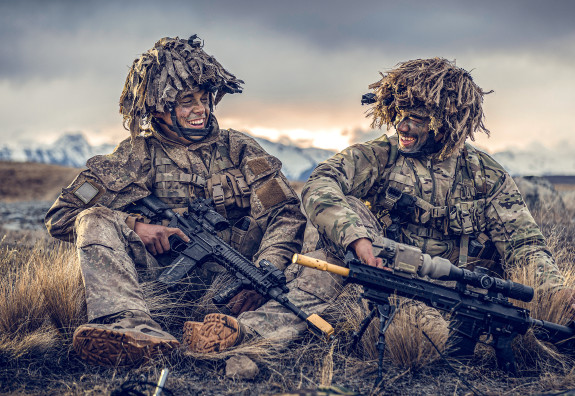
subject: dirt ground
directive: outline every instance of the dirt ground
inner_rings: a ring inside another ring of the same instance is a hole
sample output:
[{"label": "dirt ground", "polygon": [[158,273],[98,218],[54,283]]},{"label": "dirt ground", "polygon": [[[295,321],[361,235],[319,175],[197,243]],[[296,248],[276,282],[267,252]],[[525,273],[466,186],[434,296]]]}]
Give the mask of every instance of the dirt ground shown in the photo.
[{"label": "dirt ground", "polygon": [[34,163],[25,163],[0,161],[0,201],[54,201],[60,193],[62,189],[68,185],[75,177],[81,169],[59,166]]}]

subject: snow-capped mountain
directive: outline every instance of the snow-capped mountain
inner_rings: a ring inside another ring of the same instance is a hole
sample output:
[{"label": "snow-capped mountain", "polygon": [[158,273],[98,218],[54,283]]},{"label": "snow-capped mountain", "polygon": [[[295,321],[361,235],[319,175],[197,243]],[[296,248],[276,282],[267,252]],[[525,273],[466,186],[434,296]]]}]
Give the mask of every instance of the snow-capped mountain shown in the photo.
[{"label": "snow-capped mountain", "polygon": [[336,153],[333,151],[316,148],[301,148],[294,145],[288,145],[276,142],[272,142],[262,138],[256,137],[255,139],[267,152],[276,157],[282,162],[282,171],[289,180],[298,181],[306,181],[317,164],[329,158]]},{"label": "snow-capped mountain", "polygon": [[[33,143],[4,145],[0,147],[0,160],[11,161],[22,161],[56,164],[75,167],[83,167],[88,159],[94,155],[110,153],[114,150],[114,145],[91,146],[80,132],[61,136],[57,141],[49,145],[41,145]],[[575,149],[567,143],[553,149],[537,145],[532,146],[522,149],[507,150],[491,154],[501,164],[514,176],[571,175],[575,175]],[[303,148],[293,145],[270,141],[256,136],[256,141],[267,151],[281,160],[283,165],[282,170],[288,179],[296,181],[305,181],[317,164],[332,156],[335,152],[318,148]]]},{"label": "snow-capped mountain", "polygon": [[[51,145],[41,145],[32,143],[5,145],[0,147],[0,160],[9,161],[48,163],[74,167],[84,167],[87,160],[94,155],[112,153],[114,145],[91,146],[81,133],[64,135]],[[296,181],[305,181],[318,163],[332,156],[335,152],[316,148],[301,148],[296,146],[273,142],[260,138],[255,138],[258,143],[267,151],[281,160],[283,165],[282,170],[288,179]]]},{"label": "snow-capped mountain", "polygon": [[48,145],[41,145],[37,143],[25,143],[0,146],[0,160],[9,161],[46,163],[74,167],[83,167],[88,159],[94,155],[110,153],[114,150],[114,145],[109,145],[91,146],[81,133],[63,135],[53,143]]},{"label": "snow-capped mountain", "polygon": [[575,175],[575,148],[566,143],[552,149],[539,145],[534,145],[530,146],[525,149],[516,149],[497,152],[491,156],[502,165],[510,173],[514,176],[520,175],[526,176],[565,175]]}]

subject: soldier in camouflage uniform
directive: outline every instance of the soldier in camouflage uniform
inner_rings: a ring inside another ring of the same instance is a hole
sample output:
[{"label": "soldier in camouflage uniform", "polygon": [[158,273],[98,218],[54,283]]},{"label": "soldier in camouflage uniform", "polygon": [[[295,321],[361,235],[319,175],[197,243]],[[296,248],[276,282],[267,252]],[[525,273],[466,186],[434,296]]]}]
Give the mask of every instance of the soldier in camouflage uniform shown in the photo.
[{"label": "soldier in camouflage uniform", "polygon": [[[523,265],[534,267],[542,288],[560,290],[563,280],[538,227],[528,210],[513,180],[507,172],[487,154],[466,143],[467,138],[473,140],[475,131],[489,133],[483,123],[482,101],[486,93],[474,83],[469,73],[443,58],[405,61],[369,87],[375,92],[364,95],[362,102],[373,103],[367,115],[373,118],[372,127],[395,127],[397,134],[390,136],[384,135],[372,141],[354,145],[322,163],[313,172],[302,191],[302,202],[309,218],[328,247],[341,256],[346,249],[353,249],[361,260],[372,266],[382,266],[381,259],[377,258],[377,247],[383,237],[414,246],[433,256],[441,256],[460,266],[483,265],[502,275],[508,266]],[[564,289],[558,293],[573,304],[572,292]]]},{"label": "soldier in camouflage uniform", "polygon": [[[227,71],[212,57],[203,51],[201,40],[193,36],[188,40],[164,37],[154,47],[135,60],[127,78],[120,100],[120,111],[132,136],[121,143],[112,154],[93,157],[87,163],[87,168],[62,193],[46,215],[46,225],[52,236],[76,243],[85,287],[88,321],[74,332],[73,345],[77,353],[89,363],[108,365],[134,364],[177,347],[180,343],[152,319],[142,291],[141,281],[155,279],[161,266],[171,263],[168,237],[173,234],[188,240],[181,230],[160,224],[150,224],[148,219],[130,213],[130,204],[153,193],[176,211],[183,212],[195,197],[212,198],[217,211],[234,224],[249,222],[247,231],[234,227],[219,235],[254,262],[265,259],[284,271],[294,252],[299,252],[306,220],[299,208],[299,200],[280,170],[281,162],[268,154],[251,138],[235,130],[220,130],[212,108],[227,93],[239,93],[243,82]],[[185,322],[183,340],[192,351],[202,353],[222,350],[241,342],[244,334],[268,337],[299,333],[307,326],[287,310],[269,302],[254,312],[264,301],[256,292],[242,292],[231,301],[231,313],[241,314],[238,319],[219,313],[208,314],[202,322]],[[292,281],[289,296],[297,306],[315,305],[319,300]],[[222,268],[214,263],[205,263],[195,274],[205,290]]]}]

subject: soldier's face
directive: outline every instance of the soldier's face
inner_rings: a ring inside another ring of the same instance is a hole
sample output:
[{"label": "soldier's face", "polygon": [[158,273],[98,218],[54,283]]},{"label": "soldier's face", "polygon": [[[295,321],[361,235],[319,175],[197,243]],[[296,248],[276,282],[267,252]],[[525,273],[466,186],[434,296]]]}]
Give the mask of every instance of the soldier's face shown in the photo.
[{"label": "soldier's face", "polygon": [[420,151],[424,147],[428,140],[432,138],[429,132],[429,125],[430,121],[429,117],[423,117],[411,114],[407,114],[395,125],[399,138],[399,148],[406,153],[415,153]]},{"label": "soldier's face", "polygon": [[[209,106],[209,93],[203,90],[195,91],[187,90],[178,95],[177,104],[175,108],[176,118],[180,126],[184,128],[195,129],[200,129],[205,128],[207,119],[210,113]],[[156,115],[160,118],[167,124],[171,126],[173,125],[170,112],[166,112]]]},{"label": "soldier's face", "polygon": [[207,118],[209,115],[209,94],[203,90],[195,92],[188,90],[183,93],[177,101],[177,105],[175,109],[177,121],[183,128],[198,129],[205,128]]}]

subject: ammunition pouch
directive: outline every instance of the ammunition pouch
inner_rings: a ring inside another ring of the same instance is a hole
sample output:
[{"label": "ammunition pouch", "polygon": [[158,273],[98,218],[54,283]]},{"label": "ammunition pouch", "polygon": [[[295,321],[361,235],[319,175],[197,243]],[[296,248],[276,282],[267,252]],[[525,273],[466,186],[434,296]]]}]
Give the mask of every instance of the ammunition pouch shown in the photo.
[{"label": "ammunition pouch", "polygon": [[488,236],[481,232],[477,237],[471,237],[469,243],[468,256],[476,260],[497,261],[501,258],[496,248],[494,243],[490,240]]},{"label": "ammunition pouch", "polygon": [[237,169],[227,169],[221,173],[213,175],[206,183],[206,196],[211,196],[217,212],[226,218],[226,207],[234,205],[240,208],[246,208],[250,206],[250,197],[251,191],[241,171]]},{"label": "ammunition pouch", "polygon": [[263,231],[257,223],[256,220],[249,216],[245,216],[238,220],[231,229],[230,245],[244,256],[251,260],[260,247],[261,240],[263,236]]},{"label": "ammunition pouch", "polygon": [[457,235],[466,235],[483,232],[486,226],[485,213],[485,200],[473,200],[475,201],[458,202],[449,207],[449,227],[452,232]]}]

